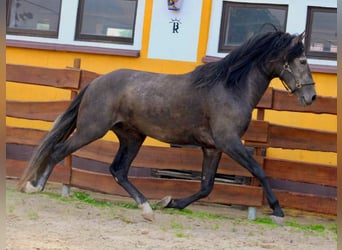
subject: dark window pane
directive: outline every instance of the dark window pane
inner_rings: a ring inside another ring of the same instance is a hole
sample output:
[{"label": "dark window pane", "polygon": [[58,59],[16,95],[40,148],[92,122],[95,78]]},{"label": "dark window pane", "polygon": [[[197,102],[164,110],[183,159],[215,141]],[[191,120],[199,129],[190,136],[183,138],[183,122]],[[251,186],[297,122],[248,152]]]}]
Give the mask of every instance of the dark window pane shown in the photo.
[{"label": "dark window pane", "polygon": [[136,12],[137,0],[114,0],[110,1],[106,0],[81,0],[79,9],[76,39],[80,40],[99,41],[113,41],[125,43],[133,43],[134,29]]},{"label": "dark window pane", "polygon": [[266,32],[275,29],[270,25],[264,25],[267,24],[271,24],[279,30],[285,30],[287,11],[287,6],[255,4],[240,4],[225,2],[224,4],[221,24],[219,52],[228,52],[241,44],[253,35],[259,32]]},{"label": "dark window pane", "polygon": [[40,36],[50,36],[57,37],[58,33],[59,22],[60,14],[61,0],[13,0],[9,2],[9,8],[7,20],[7,28],[9,34],[18,34]]},{"label": "dark window pane", "polygon": [[309,7],[308,12],[307,28],[308,34],[306,44],[307,52],[308,56],[316,58],[335,59],[337,51],[337,15],[336,9],[326,8],[319,8]]}]

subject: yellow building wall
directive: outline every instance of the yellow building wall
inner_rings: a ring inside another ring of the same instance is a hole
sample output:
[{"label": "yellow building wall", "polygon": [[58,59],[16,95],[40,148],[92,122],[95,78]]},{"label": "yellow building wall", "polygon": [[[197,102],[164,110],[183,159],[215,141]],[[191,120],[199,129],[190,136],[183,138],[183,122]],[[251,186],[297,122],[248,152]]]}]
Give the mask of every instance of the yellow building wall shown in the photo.
[{"label": "yellow building wall", "polygon": [[[208,39],[211,8],[211,1],[203,1],[202,15],[197,58],[196,62],[173,61],[152,59],[147,58],[149,39],[152,8],[152,1],[146,1],[144,26],[143,30],[142,45],[140,57],[136,58],[119,56],[53,51],[7,47],[6,54],[6,62],[8,63],[57,68],[64,68],[67,66],[72,66],[74,58],[81,58],[81,68],[103,74],[119,68],[126,68],[163,73],[183,73],[191,71],[198,65],[202,64],[202,59],[206,54],[207,43]],[[336,117],[331,115],[290,114],[287,112],[279,112],[267,111],[265,115],[266,119],[274,123],[331,131],[336,132]],[[40,100],[47,101],[52,100],[69,99],[69,92],[46,87],[38,87],[7,82],[6,91],[7,99],[12,100]],[[312,153],[300,150],[267,149],[267,155],[273,157],[278,157],[286,159],[299,159],[307,161],[324,163],[336,165],[336,154],[330,153],[322,153],[316,152]],[[335,74],[312,73],[316,84],[317,93],[320,95],[336,97],[337,89],[337,78]],[[52,124],[44,122],[7,118],[7,125],[11,126],[39,128],[48,130]],[[167,144],[148,138],[145,143],[146,145],[167,146]],[[271,86],[277,88],[284,89],[279,80],[273,80]],[[108,134],[105,139],[112,140],[116,140],[115,136]]]}]

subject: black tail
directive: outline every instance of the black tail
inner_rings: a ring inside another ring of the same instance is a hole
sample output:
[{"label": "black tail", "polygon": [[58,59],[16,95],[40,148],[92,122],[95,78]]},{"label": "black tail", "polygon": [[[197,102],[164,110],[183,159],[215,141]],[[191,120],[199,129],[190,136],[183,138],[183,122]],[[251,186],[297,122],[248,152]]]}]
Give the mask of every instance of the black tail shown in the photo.
[{"label": "black tail", "polygon": [[17,186],[18,190],[23,190],[27,182],[32,180],[38,174],[42,173],[46,167],[49,157],[53,151],[56,144],[60,143],[64,141],[71,135],[74,130],[76,126],[76,122],[78,114],[79,106],[85,92],[89,85],[87,85],[76,97],[72,102],[65,112],[56,119],[52,128],[48,133],[41,143],[36,149],[32,156],[28,165],[19,181]]}]

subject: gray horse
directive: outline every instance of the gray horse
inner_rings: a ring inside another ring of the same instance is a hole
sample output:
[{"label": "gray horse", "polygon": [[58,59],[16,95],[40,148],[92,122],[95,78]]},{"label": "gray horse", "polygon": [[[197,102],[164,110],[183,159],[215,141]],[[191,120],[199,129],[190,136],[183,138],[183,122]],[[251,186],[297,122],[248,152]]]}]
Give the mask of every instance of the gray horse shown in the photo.
[{"label": "gray horse", "polygon": [[161,203],[165,207],[182,209],[197,200],[207,196],[212,190],[217,169],[222,153],[225,153],[253,174],[260,182],[265,192],[269,204],[275,217],[283,217],[284,214],[267,180],[265,173],[242,143],[240,139],[248,127],[253,110],[263,95],[272,79],[278,77],[282,80],[287,90],[296,95],[301,105],[309,105],[315,100],[316,94],[312,77],[304,52],[303,39],[305,34],[293,35],[279,31],[255,35],[221,60],[197,67],[194,71],[184,74],[175,75],[154,73],[125,69],[114,71],[96,79],[80,92],[70,106],[55,122],[54,126],[36,150],[18,185],[19,189],[27,192],[42,191],[55,165],[68,155],[87,144],[104,136],[107,131],[112,130],[119,139],[120,147],[113,162],[110,166],[110,171],[117,182],[124,188],[143,210],[143,216],[147,219],[153,219],[153,212],[147,200],[128,179],[127,175],[132,162],[147,136],[169,143],[198,146],[202,148],[203,156],[201,187],[198,192],[189,197],[180,199],[164,198]]}]

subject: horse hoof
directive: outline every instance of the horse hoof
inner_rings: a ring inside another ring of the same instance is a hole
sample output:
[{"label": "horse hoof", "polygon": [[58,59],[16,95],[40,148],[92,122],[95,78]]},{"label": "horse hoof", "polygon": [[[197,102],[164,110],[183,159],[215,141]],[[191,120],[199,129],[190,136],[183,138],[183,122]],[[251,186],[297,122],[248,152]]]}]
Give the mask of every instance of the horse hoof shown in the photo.
[{"label": "horse hoof", "polygon": [[153,211],[151,207],[148,202],[146,202],[144,203],[139,205],[139,209],[140,207],[143,211],[142,214],[143,218],[149,221],[154,221],[155,219]]},{"label": "horse hoof", "polygon": [[280,225],[280,226],[284,226],[285,224],[284,217],[274,216],[276,215],[271,215],[270,217],[274,223]]},{"label": "horse hoof", "polygon": [[148,221],[153,222],[155,221],[155,217],[153,212],[149,213],[142,213],[143,218]]},{"label": "horse hoof", "polygon": [[42,190],[42,188],[38,186],[38,187],[33,186],[31,182],[27,182],[26,185],[21,191],[27,193],[33,193],[38,192]]},{"label": "horse hoof", "polygon": [[171,202],[172,198],[171,196],[167,196],[165,197],[161,200],[156,203],[157,206],[161,208],[166,208],[169,204]]}]

